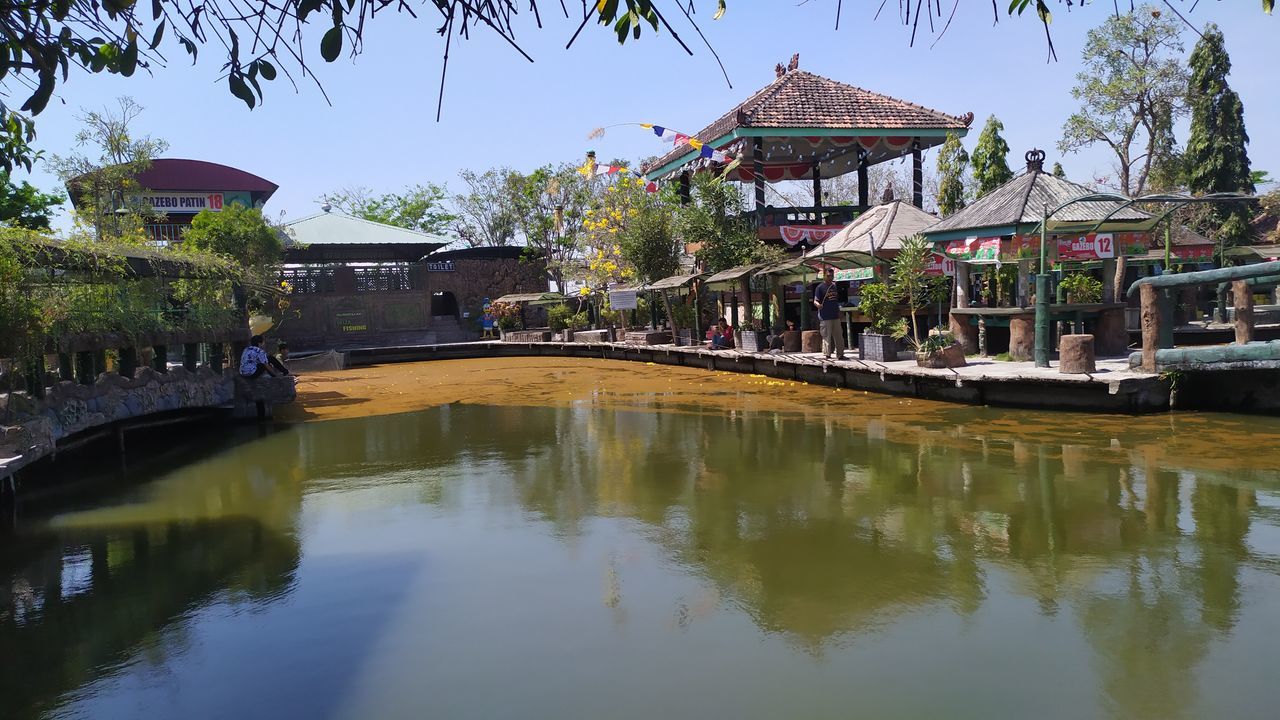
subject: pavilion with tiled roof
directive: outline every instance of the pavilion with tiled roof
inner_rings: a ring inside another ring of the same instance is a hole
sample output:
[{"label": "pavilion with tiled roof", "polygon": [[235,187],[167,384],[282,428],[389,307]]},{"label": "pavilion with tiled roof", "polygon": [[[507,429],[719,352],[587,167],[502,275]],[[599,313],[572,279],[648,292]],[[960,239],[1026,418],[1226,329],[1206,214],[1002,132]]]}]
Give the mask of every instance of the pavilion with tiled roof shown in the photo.
[{"label": "pavilion with tiled roof", "polygon": [[[922,152],[943,143],[950,132],[964,137],[974,115],[955,116],[800,70],[796,55],[788,68],[776,67],[776,79],[693,136],[695,140],[724,152],[739,161],[729,177],[754,184],[756,213],[762,238],[785,237],[778,227],[801,224],[815,230],[786,237],[788,244],[819,244],[869,206],[867,168],[876,164],[912,155],[914,175],[913,205],[923,206]],[[679,180],[684,185],[692,172],[722,169],[727,163],[704,158],[701,152],[686,141],[643,169],[650,180]],[[766,182],[812,179],[816,205],[803,208],[769,208],[765,201]],[[821,180],[853,172],[859,173],[858,206],[822,207]]]}]

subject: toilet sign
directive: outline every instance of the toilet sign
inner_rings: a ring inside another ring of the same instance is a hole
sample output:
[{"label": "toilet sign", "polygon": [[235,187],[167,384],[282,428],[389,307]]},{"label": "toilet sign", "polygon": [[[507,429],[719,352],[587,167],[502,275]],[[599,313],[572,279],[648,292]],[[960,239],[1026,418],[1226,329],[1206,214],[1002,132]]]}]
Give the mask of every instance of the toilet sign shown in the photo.
[{"label": "toilet sign", "polygon": [[1115,249],[1114,236],[1109,233],[1092,233],[1084,236],[1064,237],[1057,238],[1058,260],[1063,261],[1080,261],[1110,259],[1115,257]]}]

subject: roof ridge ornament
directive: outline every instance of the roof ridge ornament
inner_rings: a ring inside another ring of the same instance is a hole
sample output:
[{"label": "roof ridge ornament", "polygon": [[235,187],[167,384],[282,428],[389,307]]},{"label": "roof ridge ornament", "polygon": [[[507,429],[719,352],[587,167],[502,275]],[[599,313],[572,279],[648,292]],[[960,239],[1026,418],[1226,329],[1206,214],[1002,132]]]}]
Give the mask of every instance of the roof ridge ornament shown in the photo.
[{"label": "roof ridge ornament", "polygon": [[1027,172],[1043,172],[1043,165],[1046,155],[1043,150],[1033,149],[1025,153],[1025,158],[1027,166]]}]

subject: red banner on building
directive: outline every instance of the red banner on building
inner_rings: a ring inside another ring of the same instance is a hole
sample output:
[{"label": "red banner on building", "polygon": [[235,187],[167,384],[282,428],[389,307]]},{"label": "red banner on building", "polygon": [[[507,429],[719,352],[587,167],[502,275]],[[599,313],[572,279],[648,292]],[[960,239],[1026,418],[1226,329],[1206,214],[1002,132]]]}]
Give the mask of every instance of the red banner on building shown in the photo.
[{"label": "red banner on building", "polygon": [[1084,236],[1057,237],[1058,260],[1063,261],[1085,261],[1115,258],[1115,237],[1109,233],[1092,233]]},{"label": "red banner on building", "polygon": [[955,276],[956,268],[956,261],[941,254],[933,253],[930,257],[924,271],[926,275],[951,277]]},{"label": "red banner on building", "polygon": [[779,227],[782,239],[790,246],[794,246],[801,242],[806,242],[811,246],[815,246],[831,238],[845,226],[841,225],[785,225]]}]

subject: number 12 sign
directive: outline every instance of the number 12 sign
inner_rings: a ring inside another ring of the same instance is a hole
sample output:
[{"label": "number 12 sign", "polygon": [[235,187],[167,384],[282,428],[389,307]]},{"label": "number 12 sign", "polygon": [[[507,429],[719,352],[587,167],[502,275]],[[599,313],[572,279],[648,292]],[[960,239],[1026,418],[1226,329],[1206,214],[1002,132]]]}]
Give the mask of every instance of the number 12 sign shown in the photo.
[{"label": "number 12 sign", "polygon": [[1115,257],[1114,236],[1109,233],[1071,237],[1058,237],[1058,260],[1088,260],[1109,259]]}]

